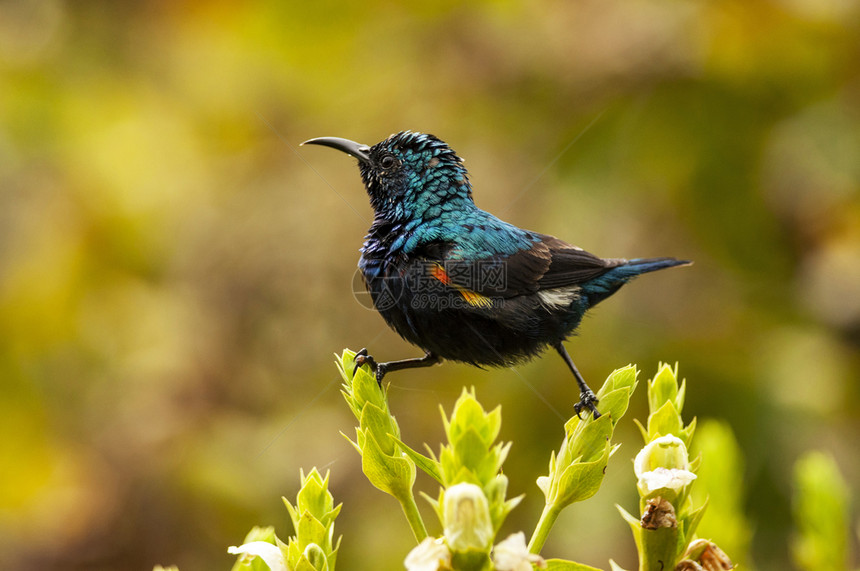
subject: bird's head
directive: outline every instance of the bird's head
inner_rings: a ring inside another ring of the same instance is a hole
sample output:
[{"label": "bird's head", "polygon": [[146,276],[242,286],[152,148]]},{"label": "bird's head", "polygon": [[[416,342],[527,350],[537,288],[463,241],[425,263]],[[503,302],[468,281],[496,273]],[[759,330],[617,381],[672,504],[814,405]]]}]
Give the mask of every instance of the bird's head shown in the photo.
[{"label": "bird's head", "polygon": [[445,143],[432,135],[405,131],[393,135],[372,146],[363,145],[346,139],[331,137],[310,139],[301,144],[316,144],[334,148],[358,158],[361,176],[369,196],[371,204],[377,214],[394,219],[409,219],[418,216],[431,216],[449,203],[471,203],[471,188],[462,159]]}]

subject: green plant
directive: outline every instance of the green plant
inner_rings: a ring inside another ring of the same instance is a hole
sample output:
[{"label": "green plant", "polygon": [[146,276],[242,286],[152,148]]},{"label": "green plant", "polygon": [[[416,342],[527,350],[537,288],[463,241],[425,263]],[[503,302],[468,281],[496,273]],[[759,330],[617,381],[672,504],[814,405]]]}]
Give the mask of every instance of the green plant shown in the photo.
[{"label": "green plant", "polygon": [[[559,571],[595,571],[593,567],[565,559],[545,559],[540,552],[562,509],[593,496],[602,483],[609,458],[620,446],[612,442],[615,427],[624,414],[637,384],[637,369],[631,365],[612,372],[599,391],[601,418],[571,418],[565,424],[561,447],[550,455],[548,474],[536,479],[546,504],[527,545],[524,531],[498,538],[501,524],[522,498],[507,498],[508,479],[501,470],[512,443],[497,442],[502,422],[501,408],[486,412],[471,389],[463,389],[449,416],[441,410],[446,439],[436,455],[428,445],[425,456],[403,442],[397,422],[389,409],[385,387],[380,387],[368,368],[355,368],[355,353],[346,350],[337,360],[344,381],[342,394],[358,422],[355,439],[348,439],[361,456],[362,470],[372,484],[398,501],[418,543],[405,557],[408,571],[528,571],[535,567]],[[701,483],[696,480],[703,457],[689,458],[697,422],[684,423],[682,415],[687,385],[678,379],[677,369],[664,364],[647,384],[649,414],[645,424],[637,422],[645,444],[635,457],[633,468],[640,500],[638,517],[617,506],[633,533],[641,571],[715,571],[735,568],[731,560],[711,539],[697,536],[697,529],[716,530],[734,550],[746,550],[750,527],[741,513],[743,491],[739,450],[727,424],[706,423],[699,450],[712,462]],[[307,476],[301,474],[302,485],[294,505],[284,499],[296,533],[283,543],[272,528],[253,528],[241,546],[228,549],[238,556],[233,571],[334,571],[340,539],[334,540],[333,524],[340,510],[328,489],[328,479],[313,469]],[[800,529],[793,547],[797,562],[804,569],[847,570],[848,491],[831,457],[812,452],[797,464],[795,510]],[[430,535],[416,505],[414,491],[417,469],[435,478],[441,488],[436,496],[421,492],[438,516],[438,532]],[[718,500],[713,523],[699,527],[711,499]],[[609,560],[612,571],[625,571],[616,562]]]}]

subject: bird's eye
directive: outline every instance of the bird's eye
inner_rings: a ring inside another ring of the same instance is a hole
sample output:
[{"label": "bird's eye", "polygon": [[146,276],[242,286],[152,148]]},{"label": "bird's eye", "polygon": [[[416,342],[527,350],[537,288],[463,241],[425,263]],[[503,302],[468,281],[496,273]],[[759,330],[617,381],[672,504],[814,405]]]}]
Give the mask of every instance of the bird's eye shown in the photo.
[{"label": "bird's eye", "polygon": [[385,155],[381,160],[380,165],[383,169],[388,170],[394,168],[399,165],[399,161],[395,157],[391,155]]}]

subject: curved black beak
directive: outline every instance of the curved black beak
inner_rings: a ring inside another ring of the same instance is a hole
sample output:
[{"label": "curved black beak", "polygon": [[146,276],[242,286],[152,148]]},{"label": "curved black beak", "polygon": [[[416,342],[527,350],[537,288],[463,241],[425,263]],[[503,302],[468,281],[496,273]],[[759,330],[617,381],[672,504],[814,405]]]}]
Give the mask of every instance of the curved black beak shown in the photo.
[{"label": "curved black beak", "polygon": [[347,139],[336,137],[320,137],[305,141],[300,145],[313,144],[330,147],[346,153],[356,158],[361,162],[365,163],[370,161],[369,151],[370,147]]}]

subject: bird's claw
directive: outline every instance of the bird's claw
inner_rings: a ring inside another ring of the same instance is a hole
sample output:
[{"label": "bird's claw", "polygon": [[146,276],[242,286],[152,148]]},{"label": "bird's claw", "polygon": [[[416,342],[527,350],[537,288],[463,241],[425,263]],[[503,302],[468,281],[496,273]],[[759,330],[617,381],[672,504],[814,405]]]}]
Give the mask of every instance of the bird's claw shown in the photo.
[{"label": "bird's claw", "polygon": [[353,373],[353,377],[361,366],[367,364],[375,374],[377,382],[382,387],[382,379],[386,371],[386,363],[377,363],[375,359],[369,354],[367,348],[363,348],[358,352],[356,354],[354,360],[355,365]]},{"label": "bird's claw", "polygon": [[601,416],[597,409],[598,400],[594,393],[590,390],[581,392],[579,402],[574,405],[575,412],[578,418],[582,418],[580,415],[583,410],[590,411],[593,413],[593,418],[596,419]]},{"label": "bird's claw", "polygon": [[361,350],[357,352],[354,358],[355,366],[353,372],[353,376],[356,374],[358,369],[365,364],[369,365],[372,371],[377,372],[378,366],[375,360],[372,356],[368,354],[368,350],[366,348],[362,348]]}]

